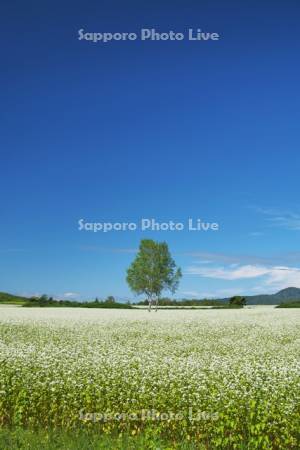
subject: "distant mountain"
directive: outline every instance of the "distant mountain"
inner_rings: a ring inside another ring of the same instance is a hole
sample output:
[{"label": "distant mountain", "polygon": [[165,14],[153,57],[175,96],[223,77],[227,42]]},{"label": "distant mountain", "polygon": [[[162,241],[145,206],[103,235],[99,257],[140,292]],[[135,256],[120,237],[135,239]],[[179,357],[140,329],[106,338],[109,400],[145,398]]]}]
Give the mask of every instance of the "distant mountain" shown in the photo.
[{"label": "distant mountain", "polygon": [[276,298],[285,299],[300,299],[300,288],[290,287],[279,291],[276,295],[275,293]]},{"label": "distant mountain", "polygon": [[259,304],[270,305],[276,305],[282,303],[288,302],[292,300],[300,300],[300,289],[293,287],[289,287],[282,290],[276,293],[277,294],[263,295],[247,296],[246,299],[248,305],[255,305]]}]

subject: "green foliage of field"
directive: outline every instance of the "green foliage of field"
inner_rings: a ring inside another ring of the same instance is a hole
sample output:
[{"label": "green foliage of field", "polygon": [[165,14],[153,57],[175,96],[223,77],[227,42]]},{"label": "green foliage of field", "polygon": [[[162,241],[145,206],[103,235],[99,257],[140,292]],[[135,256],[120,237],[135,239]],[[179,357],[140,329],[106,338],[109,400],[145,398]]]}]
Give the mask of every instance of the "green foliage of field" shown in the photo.
[{"label": "green foliage of field", "polygon": [[118,450],[141,450],[145,449],[150,450],[205,450],[205,446],[201,447],[197,445],[186,441],[166,440],[159,437],[147,436],[147,434],[141,434],[137,436],[128,434],[118,435],[108,435],[100,433],[94,430],[78,429],[72,431],[35,429],[34,430],[19,428],[10,429],[6,428],[0,428],[0,449],[11,450],[15,449],[22,450]]},{"label": "green foliage of field", "polygon": [[[268,309],[223,310],[163,311],[150,313],[142,310],[95,310],[72,308],[67,310],[47,309],[6,308],[1,311],[0,322],[0,426],[4,429],[42,429],[47,433],[54,429],[58,440],[71,439],[60,447],[72,449],[72,435],[79,430],[101,435],[98,444],[107,442],[107,448],[144,448],[177,448],[184,448],[183,442],[200,450],[277,450],[298,449],[300,445],[300,423],[299,394],[300,386],[299,311]],[[142,417],[143,410],[155,412],[150,416]],[[26,448],[36,448],[34,442]],[[79,436],[78,443],[85,439]]]}]

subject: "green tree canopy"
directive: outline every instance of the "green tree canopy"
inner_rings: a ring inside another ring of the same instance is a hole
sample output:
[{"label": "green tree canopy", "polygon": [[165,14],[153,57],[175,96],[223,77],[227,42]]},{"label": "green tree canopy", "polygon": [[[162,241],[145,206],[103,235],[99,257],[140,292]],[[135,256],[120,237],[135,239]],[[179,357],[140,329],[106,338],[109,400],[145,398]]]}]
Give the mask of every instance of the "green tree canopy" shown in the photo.
[{"label": "green tree canopy", "polygon": [[178,287],[181,276],[182,276],[180,268],[176,266],[175,262],[172,258],[166,242],[157,242],[147,239],[145,239],[140,242],[139,250],[135,259],[127,271],[127,282],[132,291],[138,294],[146,294],[149,300],[160,297],[162,291],[168,290],[174,293]]},{"label": "green tree canopy", "polygon": [[230,298],[229,302],[231,305],[244,306],[246,305],[246,298],[241,296],[235,296],[231,298]]}]

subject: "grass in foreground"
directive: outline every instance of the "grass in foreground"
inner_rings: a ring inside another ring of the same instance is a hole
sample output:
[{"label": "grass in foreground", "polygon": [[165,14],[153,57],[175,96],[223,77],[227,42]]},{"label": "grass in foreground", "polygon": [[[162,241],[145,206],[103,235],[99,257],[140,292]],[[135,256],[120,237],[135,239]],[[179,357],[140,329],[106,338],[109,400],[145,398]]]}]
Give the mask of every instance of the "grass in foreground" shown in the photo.
[{"label": "grass in foreground", "polygon": [[205,447],[200,447],[188,442],[175,442],[163,440],[159,438],[151,438],[146,435],[134,436],[127,435],[119,436],[109,436],[98,433],[94,431],[81,430],[77,430],[73,432],[34,430],[19,428],[12,429],[6,428],[0,428],[0,449],[41,450],[100,450],[104,449],[121,450],[141,450],[145,449],[154,450],[174,450],[172,449],[188,450],[205,449]]}]

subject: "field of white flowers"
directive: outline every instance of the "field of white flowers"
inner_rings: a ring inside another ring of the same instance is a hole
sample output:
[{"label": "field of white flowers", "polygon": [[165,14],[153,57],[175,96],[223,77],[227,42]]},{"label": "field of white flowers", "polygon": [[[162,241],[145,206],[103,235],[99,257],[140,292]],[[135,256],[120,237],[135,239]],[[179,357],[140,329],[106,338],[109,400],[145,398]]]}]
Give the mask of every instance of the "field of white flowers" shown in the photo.
[{"label": "field of white flowers", "polygon": [[149,313],[143,310],[120,310],[56,308],[15,308],[0,309],[0,425],[70,429],[76,427],[94,427],[105,433],[145,433],[196,442],[208,449],[286,449],[299,448],[300,415],[299,410],[300,386],[300,311],[264,308],[236,310],[161,311]]}]

